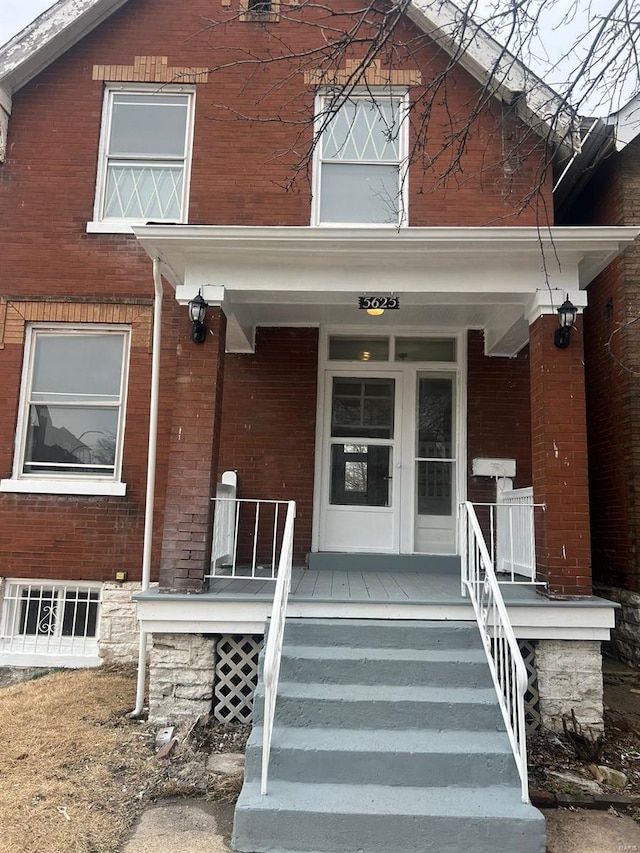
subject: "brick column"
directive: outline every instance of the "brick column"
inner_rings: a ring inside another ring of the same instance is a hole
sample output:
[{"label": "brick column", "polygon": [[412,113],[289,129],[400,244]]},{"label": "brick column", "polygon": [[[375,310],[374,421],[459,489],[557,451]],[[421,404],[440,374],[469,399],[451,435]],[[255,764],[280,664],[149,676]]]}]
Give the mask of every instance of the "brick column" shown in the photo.
[{"label": "brick column", "polygon": [[191,325],[185,308],[181,319],[176,354],[176,380],[170,446],[160,571],[160,587],[161,591],[202,592],[205,574],[208,570],[212,521],[211,497],[214,493],[219,444],[225,341],[225,319],[220,308],[208,310],[206,321],[208,332],[204,343],[198,344],[190,341]]},{"label": "brick column", "polygon": [[[546,503],[546,511],[536,511],[536,554],[538,580],[549,582],[549,594],[569,597],[590,595],[592,591],[589,513],[583,341],[580,328],[575,328],[567,349],[558,349],[553,342],[554,331],[558,326],[557,315],[541,314],[539,304],[532,316],[537,316],[530,325],[530,363],[532,426],[532,473],[535,503]],[[574,294],[569,294],[574,304],[580,304]]]}]

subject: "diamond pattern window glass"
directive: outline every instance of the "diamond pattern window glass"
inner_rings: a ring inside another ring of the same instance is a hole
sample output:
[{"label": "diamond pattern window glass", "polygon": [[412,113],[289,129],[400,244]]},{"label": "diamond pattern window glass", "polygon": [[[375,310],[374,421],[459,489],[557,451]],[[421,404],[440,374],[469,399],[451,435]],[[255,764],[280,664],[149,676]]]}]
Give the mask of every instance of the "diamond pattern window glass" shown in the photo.
[{"label": "diamond pattern window glass", "polygon": [[97,218],[103,221],[124,221],[137,222],[156,221],[177,222],[184,221],[186,210],[186,193],[188,160],[190,155],[192,94],[181,92],[155,91],[108,91],[104,127],[102,177],[99,181],[99,197]]},{"label": "diamond pattern window glass", "polygon": [[321,136],[318,161],[319,177],[316,184],[316,208],[315,215],[317,224],[402,224],[404,219],[403,190],[407,142],[404,120],[406,113],[406,101],[404,95],[386,95],[374,96],[369,93],[362,96],[351,96],[327,122],[335,108],[329,95],[320,99],[319,121],[326,124]]}]

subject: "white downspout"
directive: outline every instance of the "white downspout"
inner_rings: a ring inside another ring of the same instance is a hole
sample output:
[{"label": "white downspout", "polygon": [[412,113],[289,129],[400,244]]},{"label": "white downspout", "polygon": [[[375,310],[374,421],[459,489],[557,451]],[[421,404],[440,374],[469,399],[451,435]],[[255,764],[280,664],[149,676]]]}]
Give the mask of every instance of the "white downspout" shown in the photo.
[{"label": "white downspout", "polygon": [[[151,558],[153,542],[153,524],[154,510],[159,387],[161,336],[161,325],[163,290],[159,259],[153,258],[154,303],[152,347],[152,358],[147,472],[141,589],[143,593],[149,588],[151,572]],[[136,706],[129,716],[135,718],[141,716],[144,706],[146,665],[147,633],[141,630],[139,640],[138,671],[137,677]]]}]

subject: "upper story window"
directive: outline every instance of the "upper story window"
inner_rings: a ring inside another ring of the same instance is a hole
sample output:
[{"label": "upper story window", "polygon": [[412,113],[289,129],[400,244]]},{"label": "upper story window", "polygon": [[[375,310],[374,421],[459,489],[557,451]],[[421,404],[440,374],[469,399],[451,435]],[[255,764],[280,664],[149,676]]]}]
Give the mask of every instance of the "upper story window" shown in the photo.
[{"label": "upper story window", "polygon": [[12,481],[2,481],[2,489],[8,491],[46,491],[77,494],[124,494],[124,486],[120,482],[129,346],[129,329],[98,326],[60,326],[28,327],[13,477]]},{"label": "upper story window", "polygon": [[113,227],[98,230],[118,230],[118,226],[149,222],[186,222],[193,123],[193,92],[154,87],[149,89],[107,88],[105,96],[94,217],[94,222]]},{"label": "upper story window", "polygon": [[406,191],[408,143],[406,93],[366,94],[352,95],[335,108],[335,95],[323,94],[318,97],[316,113],[320,136],[315,159],[313,224],[401,225],[406,224]]}]

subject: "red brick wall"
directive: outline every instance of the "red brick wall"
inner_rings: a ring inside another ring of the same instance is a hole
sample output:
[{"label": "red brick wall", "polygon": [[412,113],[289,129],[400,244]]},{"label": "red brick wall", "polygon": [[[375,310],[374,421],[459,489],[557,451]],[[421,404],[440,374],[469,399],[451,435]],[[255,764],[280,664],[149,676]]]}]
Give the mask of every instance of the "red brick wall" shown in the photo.
[{"label": "red brick wall", "polygon": [[[589,303],[584,316],[584,333],[592,548],[594,579],[599,582],[640,592],[640,564],[638,558],[638,544],[640,537],[640,503],[637,498],[637,483],[640,478],[640,410],[636,402],[636,388],[640,374],[640,325],[635,319],[640,316],[640,248],[632,246],[588,286]],[[640,215],[640,145],[633,143],[621,153],[614,153],[602,164],[567,216],[567,224],[625,225],[638,223]]]},{"label": "red brick wall", "polygon": [[468,337],[468,388],[467,395],[468,407],[467,430],[468,474],[468,497],[470,501],[493,502],[496,498],[495,480],[487,477],[473,477],[471,473],[473,459],[478,457],[512,458],[516,460],[516,476],[514,484],[517,488],[532,486],[531,455],[531,420],[528,348],[524,350],[515,359],[509,359],[484,356],[483,333],[478,331],[470,331]]},{"label": "red brick wall", "polygon": [[532,427],[531,431],[534,501],[546,504],[546,511],[537,513],[536,534],[537,575],[539,579],[548,582],[550,592],[562,596],[591,595],[591,565],[588,491],[585,391],[582,338],[579,325],[572,334],[570,345],[565,349],[555,348],[553,340],[558,318],[543,315],[530,326],[531,403]]},{"label": "red brick wall", "polygon": [[179,325],[180,339],[176,355],[176,376],[170,444],[160,575],[160,587],[165,590],[184,592],[198,592],[202,590],[204,575],[208,571],[211,539],[211,497],[215,492],[215,475],[219,450],[226,322],[220,308],[209,311],[206,320],[207,334],[204,343],[194,343],[189,340],[190,324],[185,311]]},{"label": "red brick wall", "polygon": [[[303,168],[292,188],[289,181],[310,146],[314,90],[289,64],[236,64],[250,55],[270,58],[281,50],[308,51],[323,41],[322,29],[285,20],[272,25],[238,22],[202,32],[203,21],[229,14],[205,0],[182,4],[169,0],[132,0],[15,96],[9,135],[8,161],[0,170],[0,208],[11,212],[10,229],[20,235],[9,256],[23,262],[47,246],[47,275],[56,280],[63,269],[68,277],[82,276],[104,262],[110,265],[105,281],[130,294],[136,285],[120,279],[142,255],[131,240],[83,235],[85,222],[91,220],[104,83],[92,79],[93,64],[131,65],[136,55],[167,56],[169,66],[230,67],[210,73],[208,83],[198,84],[189,220],[193,223],[264,225],[308,225],[310,220],[310,170]],[[460,156],[453,142],[479,95],[478,83],[461,69],[454,69],[433,100],[427,139],[412,136],[411,145],[418,145],[409,180],[410,222],[415,225],[535,224],[538,214],[535,201],[523,202],[540,180],[544,186],[541,221],[546,224],[550,201],[550,183],[539,171],[544,151],[522,129],[519,156],[503,166],[513,144],[512,131],[505,135],[502,106],[493,100],[473,123]],[[450,60],[425,37],[418,38],[415,29],[401,27],[397,33],[398,50],[395,55],[396,68],[420,69],[429,84],[442,73]],[[337,28],[347,24],[340,16],[325,16],[320,7],[308,7],[305,14],[323,18]],[[43,281],[27,278],[25,285],[41,291]],[[413,100],[424,99],[424,90],[416,86],[412,91]],[[238,120],[238,115],[253,117],[254,121]],[[354,56],[362,55],[362,47],[353,49]]]},{"label": "red brick wall", "polygon": [[[145,340],[131,348],[122,477],[127,486],[126,497],[94,497],[0,493],[0,562],[3,576],[92,580],[97,581],[113,579],[115,570],[128,570],[130,580],[139,580],[141,572],[147,454],[151,356],[148,334]],[[164,345],[161,361],[161,411],[159,425],[157,489],[158,498],[154,529],[154,567],[159,559],[167,468],[169,401],[173,394],[175,338],[173,331],[175,315],[180,311],[170,293],[165,300],[163,325]],[[22,343],[7,343],[0,350],[0,367],[7,403],[0,410],[0,478],[10,478],[13,466],[13,441],[15,432],[22,366]],[[106,304],[101,310],[103,323],[113,319],[113,313]],[[151,313],[151,305],[140,305],[142,315]],[[150,268],[147,289],[151,287]]]},{"label": "red brick wall", "polygon": [[301,559],[311,548],[312,506],[314,477],[318,334],[316,329],[258,328],[256,336],[256,355],[226,355],[219,475],[225,470],[238,470],[240,498],[295,500],[297,504],[295,545],[297,559]]},{"label": "red brick wall", "polygon": [[[152,295],[151,262],[132,236],[85,234],[86,223],[92,219],[104,84],[91,78],[94,64],[132,64],[135,55],[167,56],[169,65],[214,66],[237,60],[245,49],[265,57],[287,45],[302,52],[320,40],[320,29],[281,22],[271,27],[239,22],[204,31],[202,22],[227,13],[205,0],[132,0],[14,96],[6,162],[0,165],[0,214],[2,295],[70,300],[147,299]],[[310,220],[310,181],[304,168],[294,186],[286,191],[300,152],[308,149],[314,91],[293,68],[267,64],[258,68],[242,65],[211,74],[207,84],[198,85],[189,222],[222,224],[307,225]],[[132,580],[140,576],[151,353],[140,350],[132,356],[123,473],[129,489],[126,498],[88,498],[0,494],[0,554],[3,574],[108,580],[116,569],[128,569]],[[221,468],[238,467],[244,494],[292,496],[299,501],[298,542],[306,549],[310,540],[315,397],[316,332],[260,330],[257,355],[229,358]],[[522,206],[522,197],[539,178],[541,148],[534,143],[531,155],[505,169],[502,162],[510,142],[503,139],[501,107],[493,102],[474,123],[458,168],[443,147],[457,115],[462,115],[477,96],[478,86],[463,70],[455,70],[435,101],[428,141],[410,168],[410,222],[415,225],[534,224],[538,213],[532,205]],[[183,308],[177,308],[168,285],[163,324],[162,376],[154,565],[158,566],[173,413],[177,347],[189,346]],[[6,401],[0,413],[0,477],[10,477],[23,347],[8,343],[0,352],[0,369]],[[397,37],[413,46],[397,50],[397,66],[412,69],[419,66],[429,82],[449,60],[408,26]],[[262,412],[231,391],[237,378],[244,390],[255,379],[251,392],[262,405]],[[263,467],[244,426],[248,421],[260,436]],[[238,121],[228,107],[258,120]],[[296,426],[295,434],[282,434],[289,420]],[[292,361],[276,366],[289,347]],[[547,208],[551,192],[547,180],[543,188]],[[222,38],[235,39],[234,48],[223,47]],[[280,443],[282,450],[268,449],[269,442]],[[279,114],[284,121],[263,121]]]}]

